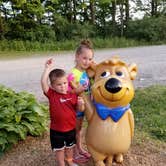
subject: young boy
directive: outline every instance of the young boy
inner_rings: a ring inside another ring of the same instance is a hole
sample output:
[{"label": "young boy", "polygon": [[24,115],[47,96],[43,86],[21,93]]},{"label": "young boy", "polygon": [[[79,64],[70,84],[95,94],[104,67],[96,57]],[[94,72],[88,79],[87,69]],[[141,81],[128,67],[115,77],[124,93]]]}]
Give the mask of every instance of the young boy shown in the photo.
[{"label": "young boy", "polygon": [[[55,151],[56,160],[58,164],[58,166],[65,166],[65,159],[69,166],[76,166],[78,165],[73,162],[73,147],[75,146],[76,142],[76,137],[75,139],[76,131],[75,132],[76,124],[76,109],[82,110],[83,112],[84,108],[84,103],[83,99],[79,97],[78,98],[76,94],[70,93],[68,91],[68,83],[66,73],[61,69],[53,69],[52,71],[53,65],[53,61],[54,60],[50,59],[46,61],[45,68],[41,78],[41,83],[42,89],[45,95],[48,97],[49,101],[50,121],[51,121],[50,128],[50,138],[52,150]],[[50,81],[50,87],[48,82],[48,81]]]}]

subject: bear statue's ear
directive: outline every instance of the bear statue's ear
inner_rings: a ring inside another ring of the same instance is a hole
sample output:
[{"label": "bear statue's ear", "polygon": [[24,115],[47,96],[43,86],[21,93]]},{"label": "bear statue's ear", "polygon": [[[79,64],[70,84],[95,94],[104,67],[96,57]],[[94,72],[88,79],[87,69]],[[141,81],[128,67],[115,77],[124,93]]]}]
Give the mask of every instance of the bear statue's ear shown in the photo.
[{"label": "bear statue's ear", "polygon": [[133,63],[129,65],[128,68],[131,80],[134,80],[137,74],[137,69],[138,71],[137,66],[135,63]]},{"label": "bear statue's ear", "polygon": [[95,62],[91,62],[93,63],[89,66],[91,67],[88,67],[88,69],[86,71],[89,77],[91,78],[95,76],[95,72],[97,67],[97,64]]}]

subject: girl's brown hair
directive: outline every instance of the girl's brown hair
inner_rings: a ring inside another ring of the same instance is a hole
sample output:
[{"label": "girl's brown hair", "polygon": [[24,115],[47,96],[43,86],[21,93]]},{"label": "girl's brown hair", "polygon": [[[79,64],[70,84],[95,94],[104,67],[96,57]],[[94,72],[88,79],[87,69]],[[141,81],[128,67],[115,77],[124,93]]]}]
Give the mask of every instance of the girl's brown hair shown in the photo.
[{"label": "girl's brown hair", "polygon": [[93,53],[93,48],[92,43],[89,39],[86,39],[82,40],[76,50],[76,55],[80,55],[82,53],[83,49],[90,49]]}]

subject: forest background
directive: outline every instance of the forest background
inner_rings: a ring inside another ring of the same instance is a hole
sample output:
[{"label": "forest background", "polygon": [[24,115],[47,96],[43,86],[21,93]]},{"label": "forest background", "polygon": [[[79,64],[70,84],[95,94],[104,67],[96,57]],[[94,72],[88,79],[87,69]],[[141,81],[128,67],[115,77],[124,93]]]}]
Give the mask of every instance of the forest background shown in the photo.
[{"label": "forest background", "polygon": [[70,50],[76,48],[76,43],[83,38],[90,38],[93,42],[95,48],[118,47],[124,47],[151,44],[162,44],[166,43],[166,0],[0,0],[0,51],[9,51],[13,50],[20,51],[43,51]]}]

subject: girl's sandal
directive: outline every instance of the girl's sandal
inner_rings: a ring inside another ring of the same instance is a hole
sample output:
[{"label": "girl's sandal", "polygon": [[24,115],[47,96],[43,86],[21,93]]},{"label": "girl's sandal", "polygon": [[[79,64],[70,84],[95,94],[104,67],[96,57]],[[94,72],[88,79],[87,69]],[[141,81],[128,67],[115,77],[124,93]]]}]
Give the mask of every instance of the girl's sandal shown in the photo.
[{"label": "girl's sandal", "polygon": [[74,156],[73,161],[75,163],[79,163],[77,164],[81,163],[85,163],[88,162],[88,158],[84,157],[86,156],[80,155],[76,155],[78,156]]},{"label": "girl's sandal", "polygon": [[88,159],[91,157],[91,154],[87,152],[81,152],[79,153]]},{"label": "girl's sandal", "polygon": [[67,157],[65,160],[68,166],[80,166],[78,164],[74,163],[72,158],[67,159]]}]

